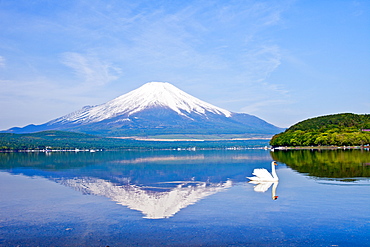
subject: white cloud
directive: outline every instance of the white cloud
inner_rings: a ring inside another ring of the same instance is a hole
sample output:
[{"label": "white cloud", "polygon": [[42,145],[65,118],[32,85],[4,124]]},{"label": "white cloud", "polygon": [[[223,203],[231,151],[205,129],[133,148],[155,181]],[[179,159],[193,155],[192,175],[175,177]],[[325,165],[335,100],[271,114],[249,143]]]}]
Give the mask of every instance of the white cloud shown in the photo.
[{"label": "white cloud", "polygon": [[62,54],[61,58],[61,62],[65,65],[73,69],[76,76],[82,79],[85,84],[100,86],[105,85],[114,80],[118,79],[121,70],[107,63],[100,60],[94,56],[90,55],[83,55],[79,53],[67,52]]}]

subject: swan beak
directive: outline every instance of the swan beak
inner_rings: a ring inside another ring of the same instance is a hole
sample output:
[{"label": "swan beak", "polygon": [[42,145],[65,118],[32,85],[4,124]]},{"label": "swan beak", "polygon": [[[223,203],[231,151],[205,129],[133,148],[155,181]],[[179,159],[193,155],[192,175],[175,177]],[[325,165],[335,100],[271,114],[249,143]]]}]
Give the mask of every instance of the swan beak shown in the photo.
[{"label": "swan beak", "polygon": [[276,167],[278,165],[275,161],[274,164]]},{"label": "swan beak", "polygon": [[278,196],[274,196],[273,200],[277,200],[278,198]]}]

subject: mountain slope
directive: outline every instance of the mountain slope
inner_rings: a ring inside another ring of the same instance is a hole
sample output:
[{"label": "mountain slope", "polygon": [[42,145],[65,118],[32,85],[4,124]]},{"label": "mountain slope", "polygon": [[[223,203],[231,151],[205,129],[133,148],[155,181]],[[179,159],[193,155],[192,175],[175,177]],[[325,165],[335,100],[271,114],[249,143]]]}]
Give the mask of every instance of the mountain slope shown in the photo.
[{"label": "mountain slope", "polygon": [[48,130],[66,130],[108,136],[147,135],[170,134],[264,134],[272,135],[283,130],[251,115],[238,113],[233,113],[229,111],[212,105],[196,98],[182,91],[169,83],[157,82],[150,82],[137,89],[116,98],[104,104],[96,106],[88,106],[64,116],[41,125],[31,125],[21,128],[12,128],[7,132],[18,133],[27,133]]}]

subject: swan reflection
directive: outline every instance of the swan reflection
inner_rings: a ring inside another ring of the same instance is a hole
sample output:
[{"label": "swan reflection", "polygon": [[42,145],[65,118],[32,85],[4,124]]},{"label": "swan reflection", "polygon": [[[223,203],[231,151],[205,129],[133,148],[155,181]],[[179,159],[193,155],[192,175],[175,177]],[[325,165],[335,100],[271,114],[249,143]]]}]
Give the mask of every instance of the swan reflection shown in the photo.
[{"label": "swan reflection", "polygon": [[278,184],[278,182],[264,182],[250,181],[249,183],[253,184],[257,184],[254,187],[254,191],[259,192],[266,192],[271,186],[272,184],[271,196],[273,200],[277,200],[278,196],[276,196],[276,192]]},{"label": "swan reflection", "polygon": [[[72,188],[85,194],[92,194],[106,197],[114,201],[131,209],[140,211],[144,214],[144,218],[155,219],[159,219],[171,217],[182,209],[190,205],[194,204],[198,201],[210,195],[214,194],[232,186],[231,179],[225,182],[215,183],[210,183],[194,181],[176,181],[172,182],[158,183],[158,187],[148,187],[131,184],[121,185],[117,185],[104,179],[94,178],[75,178],[71,179],[63,178],[58,179],[56,182]],[[171,185],[172,188],[163,191],[163,184]]]}]

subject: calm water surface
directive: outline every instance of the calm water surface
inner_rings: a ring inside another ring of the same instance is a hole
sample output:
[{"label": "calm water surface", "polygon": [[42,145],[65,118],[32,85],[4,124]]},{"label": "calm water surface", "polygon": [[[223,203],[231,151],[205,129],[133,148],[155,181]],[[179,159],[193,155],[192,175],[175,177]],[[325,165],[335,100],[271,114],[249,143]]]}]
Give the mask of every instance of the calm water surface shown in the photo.
[{"label": "calm water surface", "polygon": [[[370,246],[370,152],[365,150],[329,151],[285,151],[271,152],[267,150],[237,150],[233,151],[173,151],[70,153],[0,153],[0,246],[7,246]],[[278,161],[277,173],[280,179],[278,184],[250,184],[245,176],[250,176],[254,168],[271,169],[270,164],[272,160]]]}]

